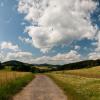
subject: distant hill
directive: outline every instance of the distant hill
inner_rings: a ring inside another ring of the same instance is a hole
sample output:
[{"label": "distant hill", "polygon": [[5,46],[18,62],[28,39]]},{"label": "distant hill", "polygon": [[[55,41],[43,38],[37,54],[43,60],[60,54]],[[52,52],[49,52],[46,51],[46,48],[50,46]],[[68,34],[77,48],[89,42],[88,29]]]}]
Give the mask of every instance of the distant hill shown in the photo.
[{"label": "distant hill", "polygon": [[3,66],[17,66],[21,65],[26,66],[31,66],[33,64],[24,63],[19,61],[13,60],[5,62],[2,63]]},{"label": "distant hill", "polygon": [[57,67],[57,70],[70,70],[71,68],[71,70],[75,69],[88,68],[96,66],[100,66],[100,59],[96,60],[87,60],[73,63],[67,64]]},{"label": "distant hill", "polygon": [[[21,71],[25,71],[40,72],[52,71],[67,70],[71,70],[84,68],[88,68],[96,66],[100,66],[100,59],[96,60],[88,60],[72,63],[62,65],[58,65],[46,64],[32,64],[24,63],[19,61],[15,61],[15,60],[5,62],[1,64],[0,62],[0,66],[3,66],[1,67],[0,68],[0,69],[6,66],[11,66],[12,71],[13,70]],[[43,67],[44,67],[44,66],[48,68],[47,70],[43,70],[43,68],[39,68],[35,66]]]},{"label": "distant hill", "polygon": [[2,66],[7,67],[5,66],[10,66],[12,70],[21,71],[30,71],[31,69],[32,64],[25,63],[18,61],[13,60],[5,62],[4,63],[3,61]]}]

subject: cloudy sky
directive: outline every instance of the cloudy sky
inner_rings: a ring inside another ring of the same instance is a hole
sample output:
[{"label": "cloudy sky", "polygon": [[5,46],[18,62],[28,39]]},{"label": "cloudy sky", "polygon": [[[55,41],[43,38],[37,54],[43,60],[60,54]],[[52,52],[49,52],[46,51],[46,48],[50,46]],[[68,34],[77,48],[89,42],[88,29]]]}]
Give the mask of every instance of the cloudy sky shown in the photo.
[{"label": "cloudy sky", "polygon": [[98,0],[0,0],[0,61],[17,60],[26,62],[31,63],[40,63],[63,64],[68,63],[89,59],[96,59],[100,58],[100,1]]}]

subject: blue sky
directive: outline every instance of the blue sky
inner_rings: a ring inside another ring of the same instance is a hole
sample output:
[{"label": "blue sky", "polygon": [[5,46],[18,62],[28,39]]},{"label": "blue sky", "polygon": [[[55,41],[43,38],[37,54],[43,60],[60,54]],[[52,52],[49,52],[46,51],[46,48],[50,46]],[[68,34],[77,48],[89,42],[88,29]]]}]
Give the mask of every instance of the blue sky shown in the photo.
[{"label": "blue sky", "polygon": [[[15,52],[21,54],[18,52],[21,52],[26,60],[28,61],[27,56],[28,55],[30,59],[31,59],[31,63],[35,60],[37,64],[39,62],[37,61],[44,63],[41,59],[50,59],[48,60],[44,62],[49,63],[55,63],[50,61],[49,60],[54,59],[60,60],[65,59],[67,60],[68,57],[72,56],[72,61],[81,60],[85,59],[89,59],[89,55],[91,59],[96,58],[100,58],[96,55],[99,55],[100,53],[95,49],[99,49],[99,41],[98,36],[100,28],[100,9],[99,1],[97,6],[96,4],[97,2],[95,2],[91,0],[86,0],[89,2],[85,2],[85,3],[89,4],[90,8],[87,7],[87,9],[82,8],[83,14],[84,14],[84,18],[80,15],[79,20],[77,17],[76,20],[83,21],[85,17],[90,18],[83,23],[79,22],[81,23],[75,21],[75,23],[78,23],[75,28],[74,22],[76,16],[72,15],[70,16],[72,19],[70,19],[67,13],[68,12],[72,12],[71,8],[68,7],[62,3],[62,5],[59,4],[60,0],[55,0],[55,2],[51,1],[49,5],[51,5],[50,7],[45,7],[43,4],[44,10],[44,14],[41,9],[34,8],[34,5],[28,5],[29,4],[34,3],[35,0],[26,0],[28,1],[22,0],[0,0],[0,34],[1,54],[4,59],[7,55],[8,59],[6,60],[13,60],[11,59],[20,60],[20,58],[23,62],[22,58],[18,57],[8,57],[8,54],[15,53]],[[61,11],[64,6],[67,10],[66,9],[66,14],[64,16],[58,9],[54,12],[50,11],[50,13],[48,12],[50,8],[51,7],[51,11],[52,10],[56,9],[51,6],[53,5],[55,4],[58,8],[62,7],[62,9],[60,9]],[[72,24],[71,30],[77,29],[75,31],[76,32],[74,35],[74,30],[73,32],[72,30],[72,35],[66,34],[69,32],[69,28]],[[39,9],[40,10],[41,10],[43,17],[39,16],[39,18],[36,16]],[[77,31],[79,30],[79,24],[81,28],[83,27],[85,31],[81,35],[81,31]],[[15,47],[15,49],[17,45],[19,50],[15,51],[10,47]],[[34,21],[38,23],[38,26],[34,25]],[[10,52],[4,52],[6,48]],[[91,29],[86,29],[85,24],[89,28]],[[82,3],[84,4],[84,2],[80,2],[79,1],[80,6]],[[65,24],[68,23],[68,19],[71,24]],[[27,4],[27,8],[22,9],[24,6],[25,8]],[[32,53],[30,54],[23,55],[26,53]],[[19,4],[23,2],[23,6]],[[71,5],[70,1],[69,3],[64,3]],[[78,56],[78,58],[74,58],[74,56]],[[70,59],[69,62],[64,62],[67,63],[71,62],[71,60]],[[51,17],[47,17],[51,15],[54,15]],[[26,41],[27,38],[30,41]],[[61,26],[56,26],[59,24]],[[75,35],[76,33],[80,35]],[[44,0],[47,4],[46,0]],[[63,2],[67,1],[63,0]],[[45,29],[46,27],[46,31],[44,31]],[[52,28],[52,30],[48,29]],[[25,32],[23,31],[28,30]],[[97,29],[94,28],[97,27]],[[5,44],[2,43],[6,42],[5,43]],[[36,11],[33,10],[35,9]],[[88,15],[87,13],[88,10]],[[63,22],[65,21],[66,23]],[[48,32],[50,31],[51,33]],[[55,33],[58,32],[57,34]],[[95,57],[94,55],[95,52]]]},{"label": "blue sky", "polygon": [[8,0],[10,1],[6,0],[0,0],[1,6],[3,2],[3,6],[0,7],[0,14],[1,12],[0,17],[0,42],[4,41],[13,42],[14,44],[18,44],[23,50],[33,52],[34,55],[38,56],[39,52],[40,54],[39,50],[38,50],[34,48],[29,45],[22,43],[18,38],[19,36],[23,36],[27,37],[29,36],[25,33],[24,33],[23,29],[24,30],[25,25],[22,25],[22,23],[26,23],[27,26],[28,23],[23,19],[23,15],[19,14],[17,10],[18,0]]}]

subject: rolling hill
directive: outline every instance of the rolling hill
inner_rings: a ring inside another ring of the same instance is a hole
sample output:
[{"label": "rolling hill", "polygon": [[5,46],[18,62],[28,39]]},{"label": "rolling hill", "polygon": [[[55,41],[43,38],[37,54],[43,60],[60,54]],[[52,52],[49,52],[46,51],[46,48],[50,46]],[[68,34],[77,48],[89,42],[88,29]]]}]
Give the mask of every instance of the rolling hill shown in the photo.
[{"label": "rolling hill", "polygon": [[[66,70],[71,70],[84,68],[88,68],[96,66],[100,66],[100,59],[96,60],[88,60],[72,63],[62,65],[58,65],[46,64],[31,64],[25,63],[18,61],[13,60],[1,63],[0,65],[1,67],[0,68],[2,68],[6,66],[10,66],[12,70],[23,71],[33,71],[42,72],[51,71]],[[42,69],[42,71],[40,67],[46,67],[47,67],[47,70],[43,70],[43,68]]]}]

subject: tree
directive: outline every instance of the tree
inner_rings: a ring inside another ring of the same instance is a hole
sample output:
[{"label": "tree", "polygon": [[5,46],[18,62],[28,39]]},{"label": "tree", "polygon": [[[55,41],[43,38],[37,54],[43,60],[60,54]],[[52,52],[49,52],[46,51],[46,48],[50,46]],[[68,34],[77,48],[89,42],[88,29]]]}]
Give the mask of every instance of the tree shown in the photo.
[{"label": "tree", "polygon": [[0,69],[3,69],[4,68],[0,60]]}]

